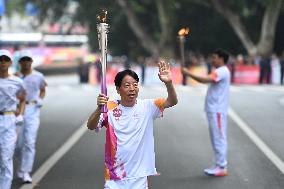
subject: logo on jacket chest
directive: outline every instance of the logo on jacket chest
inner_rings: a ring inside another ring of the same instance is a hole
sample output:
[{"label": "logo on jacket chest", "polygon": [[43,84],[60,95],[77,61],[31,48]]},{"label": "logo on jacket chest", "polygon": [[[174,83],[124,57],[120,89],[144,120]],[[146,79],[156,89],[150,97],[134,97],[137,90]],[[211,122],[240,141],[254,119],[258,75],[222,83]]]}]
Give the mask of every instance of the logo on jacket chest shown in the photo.
[{"label": "logo on jacket chest", "polygon": [[117,121],[118,119],[119,121],[119,117],[120,118],[122,114],[122,110],[121,110],[117,108],[116,107],[113,111],[113,115]]}]

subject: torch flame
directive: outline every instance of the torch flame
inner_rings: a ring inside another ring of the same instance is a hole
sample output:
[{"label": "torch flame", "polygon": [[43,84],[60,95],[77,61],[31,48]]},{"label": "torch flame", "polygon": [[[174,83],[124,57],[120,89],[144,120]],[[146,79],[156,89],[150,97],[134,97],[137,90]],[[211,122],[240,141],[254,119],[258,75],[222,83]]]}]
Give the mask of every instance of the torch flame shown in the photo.
[{"label": "torch flame", "polygon": [[102,10],[102,11],[101,15],[97,15],[97,21],[99,22],[106,23],[107,21],[107,10]]},{"label": "torch flame", "polygon": [[181,28],[178,32],[179,37],[180,36],[184,36],[188,35],[190,30],[189,29],[188,27],[184,28]]}]

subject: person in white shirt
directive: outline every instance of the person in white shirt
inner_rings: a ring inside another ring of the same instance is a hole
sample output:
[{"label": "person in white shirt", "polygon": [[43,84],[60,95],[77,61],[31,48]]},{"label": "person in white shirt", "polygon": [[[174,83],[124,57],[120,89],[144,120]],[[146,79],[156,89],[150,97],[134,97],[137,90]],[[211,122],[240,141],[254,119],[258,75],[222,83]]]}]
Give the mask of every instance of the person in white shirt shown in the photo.
[{"label": "person in white shirt", "polygon": [[228,53],[225,51],[220,49],[212,52],[212,63],[215,68],[210,75],[206,76],[198,76],[192,73],[186,68],[182,68],[182,73],[186,74],[195,80],[202,83],[210,83],[210,85],[207,92],[205,104],[205,109],[207,116],[211,141],[214,152],[215,160],[214,165],[209,168],[204,170],[205,174],[212,176],[225,176],[228,174],[227,169],[227,119],[228,103],[230,80],[230,72],[226,65],[229,57]]},{"label": "person in white shirt", "polygon": [[[153,121],[157,118],[161,117],[164,109],[176,105],[178,100],[172,81],[171,73],[169,64],[162,61],[159,64],[159,78],[165,85],[167,89],[168,97],[157,99],[138,99],[139,87],[139,79],[136,73],[131,70],[125,70],[118,73],[115,78],[115,84],[117,91],[121,98],[120,100],[112,101],[108,101],[108,97],[100,94],[97,99],[97,108],[88,120],[87,127],[91,130],[96,129],[98,132],[102,127],[106,127],[105,160],[105,189],[144,189],[148,187],[147,177],[151,175],[157,175],[155,164],[154,139],[153,134]],[[106,104],[108,108],[108,113],[101,114],[101,107]]]},{"label": "person in white shirt", "polygon": [[22,51],[19,58],[20,72],[16,75],[23,80],[25,91],[26,89],[26,96],[25,100],[26,102],[26,106],[24,116],[24,123],[19,129],[19,134],[17,144],[17,151],[16,156],[18,160],[19,165],[17,171],[17,176],[22,179],[24,183],[31,183],[32,181],[30,174],[32,170],[36,151],[35,148],[36,141],[38,129],[40,124],[40,109],[43,104],[43,100],[45,95],[46,82],[42,73],[32,69],[33,60],[31,56],[27,51]]},{"label": "person in white shirt", "polygon": [[23,116],[25,104],[25,93],[22,81],[18,78],[14,76],[9,74],[8,70],[12,63],[11,57],[12,57],[9,51],[1,48],[0,53],[0,189],[10,189],[13,176],[13,158],[16,141],[17,136],[16,133],[16,123],[23,122]]}]

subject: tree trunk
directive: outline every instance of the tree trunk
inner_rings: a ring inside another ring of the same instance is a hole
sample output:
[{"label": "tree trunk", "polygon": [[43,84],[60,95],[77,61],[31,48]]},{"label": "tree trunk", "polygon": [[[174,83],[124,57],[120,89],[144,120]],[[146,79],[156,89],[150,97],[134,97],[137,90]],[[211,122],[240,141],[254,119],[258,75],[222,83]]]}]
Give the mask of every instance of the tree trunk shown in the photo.
[{"label": "tree trunk", "polygon": [[161,33],[159,41],[159,48],[162,56],[173,57],[174,53],[172,36],[174,36],[173,31],[173,29],[171,21],[171,16],[172,11],[169,9],[171,9],[170,5],[171,6],[170,2],[168,2],[164,0],[156,0],[156,4],[158,12],[158,15],[160,22]]},{"label": "tree trunk", "polygon": [[151,36],[146,33],[142,26],[139,22],[136,16],[131,8],[128,4],[126,0],[117,0],[117,2],[119,5],[123,10],[126,16],[130,27],[145,49],[146,50],[154,56],[159,56],[160,52],[159,51],[159,47],[157,43],[151,38]]},{"label": "tree trunk", "polygon": [[244,25],[241,21],[239,15],[238,15],[234,13],[226,6],[222,0],[211,0],[215,9],[226,19],[233,29],[247,51],[249,55],[250,54],[251,55],[256,53],[256,46],[251,39]]},{"label": "tree trunk", "polygon": [[249,36],[244,25],[241,21],[239,16],[231,10],[225,5],[224,0],[211,0],[214,7],[229,23],[241,41],[243,45],[247,51],[249,55],[256,55],[256,54],[264,56],[268,56],[272,52],[274,43],[276,26],[278,20],[281,7],[283,0],[271,0],[269,4],[266,9],[265,14],[263,18],[261,32],[261,36],[256,46],[253,42]]},{"label": "tree trunk", "polygon": [[282,3],[282,0],[271,0],[265,11],[265,12],[262,23],[261,33],[260,40],[257,46],[258,55],[259,54],[263,56],[267,56],[272,53],[275,39],[276,27],[279,16]]}]

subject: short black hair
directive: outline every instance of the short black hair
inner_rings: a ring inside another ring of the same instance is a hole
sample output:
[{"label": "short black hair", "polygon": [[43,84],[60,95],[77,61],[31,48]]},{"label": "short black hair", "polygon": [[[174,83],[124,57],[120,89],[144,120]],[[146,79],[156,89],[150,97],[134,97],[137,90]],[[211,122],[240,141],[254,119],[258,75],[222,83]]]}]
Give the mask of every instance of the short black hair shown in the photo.
[{"label": "short black hair", "polygon": [[118,87],[120,87],[122,82],[123,78],[128,75],[130,76],[138,82],[139,82],[139,78],[137,74],[133,71],[128,69],[127,70],[121,71],[116,74],[114,82],[115,82],[115,86]]},{"label": "short black hair", "polygon": [[226,51],[222,49],[218,49],[214,51],[213,54],[217,54],[219,57],[223,58],[224,63],[227,64],[227,62],[229,58],[229,53]]},{"label": "short black hair", "polygon": [[28,61],[28,62],[32,61],[32,58],[27,56],[23,56],[25,57],[21,57],[18,62]]}]

